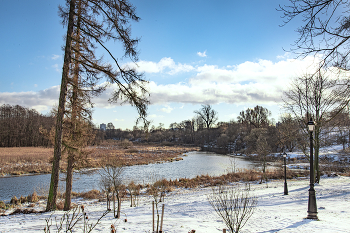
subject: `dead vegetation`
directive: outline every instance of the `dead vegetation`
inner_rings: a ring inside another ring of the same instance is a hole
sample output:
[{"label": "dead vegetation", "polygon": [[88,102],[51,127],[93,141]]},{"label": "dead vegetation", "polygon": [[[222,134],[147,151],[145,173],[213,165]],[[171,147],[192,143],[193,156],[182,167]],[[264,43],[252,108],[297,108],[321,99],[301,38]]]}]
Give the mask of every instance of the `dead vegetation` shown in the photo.
[{"label": "dead vegetation", "polygon": [[[194,178],[183,178],[172,180],[168,180],[164,179],[160,181],[156,181],[162,183],[163,188],[166,192],[170,192],[174,188],[189,188],[206,187],[224,185],[235,182],[247,182],[260,181],[261,177],[264,174],[260,171],[252,170],[240,170],[234,173],[229,173],[219,176],[213,176],[205,175],[197,176]],[[284,173],[280,170],[267,170],[266,175],[268,180],[277,179],[284,179]],[[287,173],[287,178],[289,179],[308,176],[309,172],[307,170],[303,171],[295,171],[289,170]],[[152,185],[146,185],[149,189]]]},{"label": "dead vegetation", "polygon": [[11,148],[4,147],[0,147],[0,177],[8,174],[13,175],[18,175],[32,173],[49,173],[51,169],[50,159],[52,158],[53,150],[52,148],[34,147],[9,147]]},{"label": "dead vegetation", "polygon": [[[86,148],[86,156],[79,164],[79,168],[98,168],[103,166],[106,161],[114,160],[115,159],[121,162],[123,166],[128,166],[146,164],[167,161],[172,161],[184,153],[189,151],[200,150],[196,147],[178,146],[162,146],[142,144],[134,144],[131,142],[122,142],[118,143],[114,141],[108,141],[98,146]],[[0,147],[0,176],[10,175],[37,174],[50,173],[52,166],[51,162],[53,157],[53,148],[33,147],[12,147],[10,148]],[[64,155],[60,167],[63,172],[66,167],[66,159]]]}]

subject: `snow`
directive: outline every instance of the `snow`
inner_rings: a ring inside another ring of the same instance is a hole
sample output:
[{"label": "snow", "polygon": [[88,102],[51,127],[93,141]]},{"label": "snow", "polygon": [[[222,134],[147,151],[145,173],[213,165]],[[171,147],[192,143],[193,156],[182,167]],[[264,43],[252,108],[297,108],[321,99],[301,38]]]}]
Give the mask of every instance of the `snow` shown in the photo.
[{"label": "snow", "polygon": [[[261,184],[251,183],[251,195],[257,196],[258,204],[254,213],[241,232],[328,232],[350,232],[350,177],[337,176],[335,177],[322,177],[321,183],[315,185],[319,221],[306,219],[307,214],[309,179],[288,180],[289,195],[283,195],[283,181],[279,180]],[[225,226],[223,222],[216,214],[206,198],[212,192],[212,188],[199,188],[197,189],[177,189],[167,195],[164,202],[165,208],[163,232],[183,232],[187,233],[193,229],[197,232],[221,232]],[[110,224],[115,224],[118,232],[152,232],[152,198],[148,196],[141,196],[138,207],[129,207],[129,201],[124,201],[122,205],[122,216],[120,220],[114,219],[112,213],[107,214],[93,232],[110,232]],[[64,212],[59,210],[51,213],[10,215],[0,217],[0,232],[43,232],[45,225],[45,220],[51,216],[54,222],[50,232],[55,232],[55,217],[60,218]],[[90,222],[95,222],[103,213],[106,207],[106,202],[88,201],[76,198],[75,203],[84,205]],[[243,183],[231,184],[236,187],[242,187]],[[123,221],[127,217],[127,222]],[[6,214],[11,213],[7,210]]]}]

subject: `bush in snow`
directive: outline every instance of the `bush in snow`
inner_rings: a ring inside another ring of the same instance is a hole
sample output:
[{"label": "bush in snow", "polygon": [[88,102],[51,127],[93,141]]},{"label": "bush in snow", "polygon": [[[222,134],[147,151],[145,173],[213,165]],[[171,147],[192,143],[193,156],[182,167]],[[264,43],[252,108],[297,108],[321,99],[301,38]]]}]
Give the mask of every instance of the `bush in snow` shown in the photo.
[{"label": "bush in snow", "polygon": [[226,187],[220,186],[217,188],[213,188],[212,194],[208,195],[209,202],[216,212],[223,220],[230,233],[237,233],[241,230],[252,215],[254,211],[257,204],[257,198],[250,196],[248,188],[242,189],[231,187]]}]

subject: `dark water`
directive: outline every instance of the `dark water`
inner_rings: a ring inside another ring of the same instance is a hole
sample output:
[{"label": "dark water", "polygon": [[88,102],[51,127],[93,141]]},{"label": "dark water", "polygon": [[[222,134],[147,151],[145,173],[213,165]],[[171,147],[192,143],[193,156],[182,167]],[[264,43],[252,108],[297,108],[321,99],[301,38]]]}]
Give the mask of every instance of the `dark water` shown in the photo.
[{"label": "dark water", "polygon": [[[216,176],[224,174],[229,170],[236,169],[248,169],[254,167],[254,164],[239,157],[233,157],[207,152],[189,152],[181,161],[142,165],[137,165],[124,168],[123,175],[124,184],[128,184],[132,180],[136,183],[141,183],[141,184],[153,182],[157,179],[165,178],[168,179],[193,178],[199,175],[203,175],[207,174],[212,176]],[[30,194],[35,190],[39,193],[48,190],[51,174],[45,174],[43,175],[36,175],[13,177],[6,177],[0,178],[0,200],[9,200],[14,196],[20,197],[21,195],[26,196]],[[100,176],[97,170],[94,171],[74,173],[73,190],[75,192],[82,192],[94,189],[100,189],[99,184]],[[60,179],[60,191],[64,191],[64,182],[65,174],[61,174]]]}]

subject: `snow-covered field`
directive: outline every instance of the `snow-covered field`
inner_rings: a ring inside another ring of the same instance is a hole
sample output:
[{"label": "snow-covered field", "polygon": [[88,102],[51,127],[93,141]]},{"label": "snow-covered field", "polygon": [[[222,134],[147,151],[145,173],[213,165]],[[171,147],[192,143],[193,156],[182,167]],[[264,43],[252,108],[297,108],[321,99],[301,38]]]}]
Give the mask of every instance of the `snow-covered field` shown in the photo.
[{"label": "snow-covered field", "polygon": [[[289,195],[283,195],[283,181],[272,181],[267,184],[251,184],[251,194],[258,197],[258,205],[254,213],[241,232],[346,232],[350,232],[350,177],[338,177],[328,178],[323,177],[320,184],[315,184],[319,221],[305,219],[307,212],[309,182],[307,179],[293,180],[288,180]],[[201,189],[178,189],[168,194],[165,200],[165,208],[163,232],[186,233],[193,229],[196,233],[207,232],[221,232],[225,226],[210,205],[206,196],[212,192],[212,188],[203,188]],[[111,224],[115,224],[118,232],[151,232],[152,226],[152,214],[151,197],[143,196],[139,202],[139,206],[131,208],[128,201],[123,202],[122,209],[123,214],[121,220],[115,220],[112,213],[107,214],[93,232],[110,232]],[[34,214],[22,214],[0,217],[0,232],[43,232],[45,221],[52,214],[53,224],[50,231],[55,233],[55,217],[60,218],[64,211],[57,211],[53,213]],[[84,204],[90,222],[95,222],[105,210],[106,202],[75,200],[79,204]],[[127,217],[127,222],[123,221]]]}]

